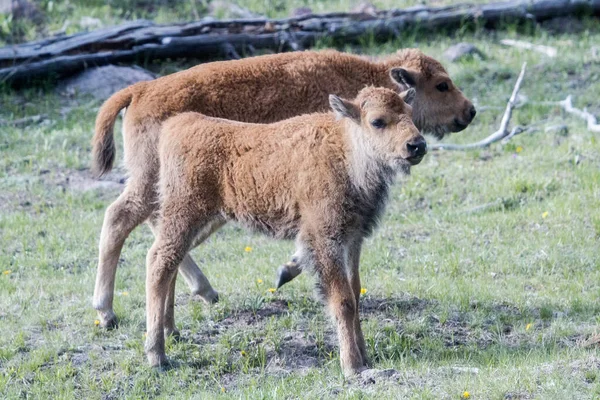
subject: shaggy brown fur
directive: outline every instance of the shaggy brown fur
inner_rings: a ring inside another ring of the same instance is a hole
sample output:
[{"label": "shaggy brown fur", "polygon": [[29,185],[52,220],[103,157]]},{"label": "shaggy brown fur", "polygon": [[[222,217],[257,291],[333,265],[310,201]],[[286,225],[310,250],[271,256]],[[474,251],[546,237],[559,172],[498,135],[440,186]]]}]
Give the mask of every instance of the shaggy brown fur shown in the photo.
[{"label": "shaggy brown fur", "polygon": [[[165,334],[174,330],[172,296],[178,265],[195,243],[204,240],[217,227],[228,221],[235,221],[276,238],[295,239],[303,264],[312,266],[317,275],[324,300],[337,326],[342,369],[347,376],[364,369],[367,361],[365,345],[358,314],[360,287],[358,267],[360,243],[373,229],[385,205],[389,185],[397,172],[420,162],[426,152],[425,141],[411,120],[411,109],[396,92],[389,89],[366,87],[353,102],[331,96],[331,105],[336,114],[310,114],[271,124],[250,124],[209,117],[196,113],[184,113],[165,121],[158,148],[160,156],[160,214],[156,239],[147,256],[147,329],[146,352],[151,366],[167,363],[164,346]],[[413,89],[404,96],[412,96]]]},{"label": "shaggy brown fur", "polygon": [[[125,192],[107,209],[101,235],[98,268],[93,305],[99,311],[100,326],[111,327],[116,325],[116,318],[112,307],[117,264],[124,241],[135,227],[149,219],[151,226],[156,196],[155,187],[159,165],[156,147],[158,141],[161,123],[169,117],[185,111],[197,111],[207,115],[248,122],[273,122],[304,113],[323,111],[328,107],[328,93],[335,93],[348,98],[354,98],[359,90],[368,85],[405,91],[408,83],[418,89],[413,104],[413,119],[419,129],[436,133],[439,137],[448,132],[463,129],[474,117],[474,107],[453,84],[441,64],[417,50],[407,49],[378,61],[372,61],[353,55],[332,51],[288,53],[206,64],[152,81],[138,83],[115,94],[101,107],[96,122],[96,131],[93,141],[93,162],[96,173],[105,173],[111,168],[115,156],[113,133],[114,122],[120,110],[127,107],[124,123],[124,151],[125,165],[130,175]],[[193,292],[207,301],[216,301],[217,294],[191,258],[186,255],[180,270]]]}]

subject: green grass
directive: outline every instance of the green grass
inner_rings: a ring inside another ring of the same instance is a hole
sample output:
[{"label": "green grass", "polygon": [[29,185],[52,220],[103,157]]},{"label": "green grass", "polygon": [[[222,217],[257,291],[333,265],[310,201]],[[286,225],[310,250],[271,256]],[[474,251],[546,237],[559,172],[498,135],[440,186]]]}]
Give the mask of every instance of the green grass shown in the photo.
[{"label": "green grass", "polygon": [[[96,104],[68,102],[42,89],[0,93],[0,118],[8,119],[43,113],[49,115],[47,122],[22,128],[0,126],[0,270],[8,273],[0,275],[0,392],[6,398],[251,398],[375,398],[458,399],[465,390],[475,399],[591,399],[600,396],[598,373],[600,356],[597,345],[583,346],[598,329],[600,285],[600,139],[586,130],[584,123],[556,108],[533,103],[560,100],[572,93],[575,105],[600,115],[600,63],[592,57],[591,48],[600,41],[598,22],[584,22],[580,33],[556,35],[538,28],[528,35],[510,29],[491,34],[480,32],[460,34],[456,37],[411,35],[395,43],[370,45],[362,50],[374,54],[393,52],[397,47],[417,46],[435,57],[455,41],[471,41],[488,57],[447,65],[452,77],[479,106],[498,107],[480,111],[473,125],[445,140],[465,144],[495,131],[522,62],[529,62],[521,92],[530,102],[514,111],[513,122],[524,125],[541,122],[540,129],[479,151],[430,153],[411,175],[396,183],[386,215],[375,235],[365,244],[361,268],[364,288],[362,317],[369,353],[377,369],[395,368],[398,374],[373,384],[345,382],[341,376],[333,327],[312,295],[313,279],[305,274],[275,294],[268,293],[277,268],[293,252],[293,244],[253,235],[231,224],[192,253],[221,296],[221,302],[211,308],[190,298],[183,282],[178,282],[176,320],[184,340],[168,344],[168,353],[176,366],[163,374],[147,368],[143,352],[145,255],[153,239],[148,227],[138,228],[126,243],[119,268],[115,309],[122,322],[118,330],[107,332],[94,327],[95,313],[91,306],[99,232],[105,207],[118,195],[118,189],[82,190],[81,182],[91,183],[87,170]],[[500,46],[499,39],[509,37],[557,47],[561,56],[556,59]],[[567,124],[568,134],[544,131],[545,126]],[[61,107],[72,107],[64,116],[58,112]],[[472,211],[485,203],[496,205]]]}]

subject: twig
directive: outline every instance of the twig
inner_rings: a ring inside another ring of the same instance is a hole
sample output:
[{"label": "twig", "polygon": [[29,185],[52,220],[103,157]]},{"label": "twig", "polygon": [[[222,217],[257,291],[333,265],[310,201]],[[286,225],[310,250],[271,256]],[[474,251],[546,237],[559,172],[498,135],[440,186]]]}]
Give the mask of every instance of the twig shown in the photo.
[{"label": "twig", "polygon": [[13,120],[0,120],[0,126],[10,126],[21,127],[40,122],[48,117],[45,113],[40,115],[36,115],[22,118]]},{"label": "twig", "polygon": [[517,134],[516,132],[517,128],[510,132],[507,129],[512,115],[512,111],[515,106],[516,99],[525,73],[527,63],[523,63],[522,68],[514,87],[512,94],[509,99],[503,116],[501,121],[500,128],[495,132],[481,141],[464,145],[450,144],[444,144],[440,143],[431,145],[430,150],[462,150],[487,147],[493,143],[503,139],[508,136],[513,136]]},{"label": "twig", "polygon": [[600,132],[600,124],[597,123],[595,116],[585,110],[580,110],[572,106],[572,96],[568,95],[566,99],[557,103],[559,105],[567,112],[575,115],[587,121],[587,129],[592,132]]},{"label": "twig", "polygon": [[573,107],[572,102],[572,95],[568,95],[566,99],[561,101],[554,101],[532,102],[531,104],[535,105],[552,106],[559,106],[564,109],[568,113],[573,114],[583,119],[587,122],[587,129],[592,132],[600,132],[600,124],[598,124],[595,116],[585,110],[587,109],[581,110]]},{"label": "twig", "polygon": [[465,210],[464,213],[469,214],[477,213],[482,211],[486,211],[493,208],[497,208],[501,206],[503,202],[502,199],[498,199],[492,202],[488,203],[487,203]]},{"label": "twig", "polygon": [[528,128],[524,128],[520,126],[515,126],[508,135],[502,139],[502,143],[506,143],[507,142],[513,137],[528,130]]},{"label": "twig", "polygon": [[527,42],[516,40],[508,39],[504,39],[499,42],[505,45],[514,47],[522,49],[531,50],[547,55],[548,57],[555,58],[557,55],[557,49],[553,47],[541,45],[538,45]]}]

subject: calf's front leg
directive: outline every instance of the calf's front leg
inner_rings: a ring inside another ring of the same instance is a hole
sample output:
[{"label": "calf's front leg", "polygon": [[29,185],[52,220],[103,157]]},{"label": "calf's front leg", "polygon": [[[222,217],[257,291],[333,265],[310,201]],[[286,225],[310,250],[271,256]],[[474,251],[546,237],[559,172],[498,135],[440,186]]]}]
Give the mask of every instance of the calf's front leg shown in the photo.
[{"label": "calf's front leg", "polygon": [[315,269],[318,274],[326,305],[336,324],[337,331],[340,348],[340,360],[342,371],[346,377],[350,377],[365,369],[362,355],[356,340],[357,336],[356,329],[357,305],[353,290],[348,279],[346,271],[342,249],[337,244],[330,243],[322,243],[315,248]]},{"label": "calf's front leg", "polygon": [[356,342],[362,355],[363,365],[367,366],[369,362],[367,354],[365,341],[360,323],[359,310],[359,306],[361,291],[361,285],[359,269],[360,256],[363,239],[361,238],[357,238],[351,243],[348,250],[348,263],[350,280],[356,304],[356,310],[354,324],[355,326]]}]

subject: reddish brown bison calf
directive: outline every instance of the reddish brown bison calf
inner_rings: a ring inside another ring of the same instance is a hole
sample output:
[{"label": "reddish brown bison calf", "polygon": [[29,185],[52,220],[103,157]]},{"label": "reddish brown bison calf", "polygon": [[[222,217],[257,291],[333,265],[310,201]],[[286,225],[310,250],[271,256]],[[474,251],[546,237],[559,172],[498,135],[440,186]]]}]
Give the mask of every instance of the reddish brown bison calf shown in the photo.
[{"label": "reddish brown bison calf", "polygon": [[[192,247],[200,243],[228,221],[236,221],[249,228],[282,239],[296,239],[298,259],[316,273],[323,298],[336,324],[340,346],[341,367],[347,377],[365,368],[367,356],[358,313],[360,291],[359,260],[362,241],[374,228],[387,200],[388,188],[397,172],[419,163],[426,152],[426,143],[411,119],[412,108],[394,90],[366,87],[353,102],[331,95],[329,100],[334,113],[309,114],[271,124],[250,124],[209,117],[196,113],[184,113],[169,119],[163,125],[158,148],[160,163],[159,193],[160,207],[155,241],[147,256],[147,328],[146,351],[150,365],[156,366],[166,363],[165,335],[174,332],[173,295],[178,266]],[[412,88],[402,95],[407,101],[415,95]]]},{"label": "reddish brown bison calf", "polygon": [[[328,107],[328,94],[334,93],[347,98],[354,98],[363,87],[370,85],[402,91],[413,85],[417,91],[413,104],[413,120],[419,129],[442,136],[448,132],[464,129],[472,120],[475,112],[472,104],[453,83],[441,63],[415,49],[406,49],[376,61],[335,51],[308,51],[255,57],[241,60],[205,64],[149,82],[142,82],[116,93],[104,104],[98,114],[93,142],[93,157],[95,170],[99,173],[110,171],[114,158],[113,124],[120,110],[127,107],[123,125],[124,147],[124,162],[129,174],[126,188],[116,201],[107,209],[100,239],[98,268],[93,303],[103,327],[114,327],[117,321],[113,309],[114,284],[117,265],[124,241],[134,228],[147,220],[152,227],[157,195],[155,189],[158,177],[158,163],[157,147],[161,123],[178,112],[195,111],[212,116],[247,122],[274,122],[305,113],[326,111]],[[193,292],[208,302],[214,301],[218,295],[189,255],[182,260],[180,271]],[[300,272],[300,263],[292,263],[286,276],[289,280]]]}]

